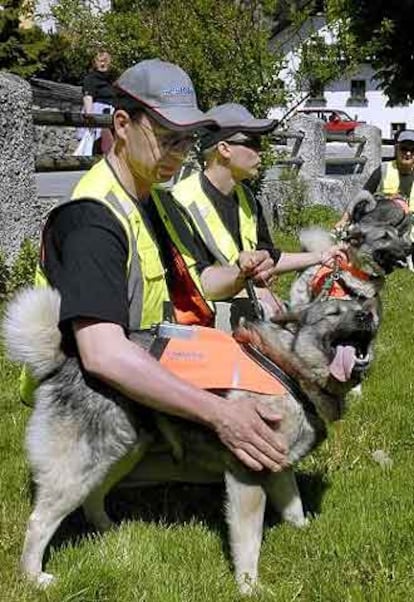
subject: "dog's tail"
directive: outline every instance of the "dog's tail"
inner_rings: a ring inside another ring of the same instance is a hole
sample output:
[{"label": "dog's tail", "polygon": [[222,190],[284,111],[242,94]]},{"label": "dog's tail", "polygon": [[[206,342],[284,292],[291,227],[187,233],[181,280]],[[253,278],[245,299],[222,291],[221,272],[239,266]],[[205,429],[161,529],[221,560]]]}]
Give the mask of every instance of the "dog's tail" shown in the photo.
[{"label": "dog's tail", "polygon": [[300,240],[301,248],[306,251],[315,252],[321,252],[326,251],[333,246],[334,242],[331,234],[327,231],[321,228],[317,227],[314,227],[305,229],[300,232]]},{"label": "dog's tail", "polygon": [[40,288],[27,288],[19,292],[7,306],[3,323],[3,333],[8,354],[13,359],[27,364],[31,369],[35,377],[39,379],[44,377],[61,364],[64,360],[64,355],[61,350],[61,334],[58,327],[60,308],[60,295],[57,291],[47,287]]}]

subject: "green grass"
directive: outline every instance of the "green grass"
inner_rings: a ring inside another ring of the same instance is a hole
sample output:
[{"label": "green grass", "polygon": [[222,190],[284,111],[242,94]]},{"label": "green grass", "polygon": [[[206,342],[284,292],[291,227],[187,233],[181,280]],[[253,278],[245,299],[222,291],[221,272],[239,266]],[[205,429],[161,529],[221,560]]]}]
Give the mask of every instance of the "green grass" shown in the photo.
[{"label": "green grass", "polygon": [[[414,274],[402,271],[390,276],[384,295],[384,320],[377,343],[375,364],[364,385],[362,399],[353,401],[345,419],[331,428],[329,438],[320,449],[299,466],[300,483],[306,507],[317,516],[303,532],[278,523],[269,511],[260,564],[260,574],[264,589],[256,600],[285,602],[408,601],[414,597],[414,513],[412,473],[414,451],[413,352]],[[212,602],[238,600],[228,556],[225,531],[221,510],[223,491],[219,486],[169,486],[111,496],[109,507],[120,526],[104,536],[96,536],[86,528],[80,513],[74,515],[62,526],[50,549],[46,569],[59,576],[57,583],[45,592],[40,592],[22,579],[18,571],[18,560],[31,503],[30,479],[22,448],[24,428],[30,411],[19,403],[17,395],[18,369],[1,356],[0,423],[0,601],[113,602]],[[392,468],[384,469],[372,459],[372,451],[383,449],[393,460]]]}]

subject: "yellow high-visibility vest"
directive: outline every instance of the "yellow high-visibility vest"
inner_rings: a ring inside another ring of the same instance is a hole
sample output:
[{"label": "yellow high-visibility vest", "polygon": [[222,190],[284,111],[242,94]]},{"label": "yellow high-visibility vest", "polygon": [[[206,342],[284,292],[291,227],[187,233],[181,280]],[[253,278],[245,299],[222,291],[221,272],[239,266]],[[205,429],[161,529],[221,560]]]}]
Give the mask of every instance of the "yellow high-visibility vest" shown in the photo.
[{"label": "yellow high-visibility vest", "polygon": [[[395,160],[388,163],[387,166],[384,179],[382,185],[382,192],[386,195],[390,195],[395,194],[399,192],[400,182],[400,177],[398,169]],[[411,189],[409,201],[409,208],[412,213],[414,210],[414,184]]]},{"label": "yellow high-visibility vest", "polygon": [[[75,202],[82,198],[101,203],[109,209],[123,227],[128,241],[127,277],[128,281],[129,331],[135,331],[149,328],[154,324],[160,323],[164,318],[165,303],[170,301],[165,272],[158,247],[146,225],[135,203],[118,181],[108,163],[103,159],[94,166],[83,176],[73,191],[71,198],[60,203],[51,213],[64,204]],[[182,255],[194,283],[202,295],[202,287],[196,269],[196,260],[178,237],[180,232],[185,233],[178,220],[174,220],[174,227],[169,219],[169,212],[164,208],[168,206],[168,198],[161,203],[160,196],[167,193],[154,187],[151,193],[160,215],[174,244]],[[32,397],[36,383],[28,370],[24,369],[21,376],[20,393],[23,400],[29,402]],[[48,281],[40,263],[36,268],[35,286],[48,286]],[[213,304],[209,303],[210,308],[214,308]]]},{"label": "yellow high-visibility vest", "polygon": [[[172,194],[176,200],[190,216],[194,225],[202,239],[218,263],[222,265],[235,264],[240,252],[235,240],[224,224],[212,202],[203,190],[199,173],[195,173],[177,183],[172,189]],[[253,199],[249,199],[242,185],[240,184],[235,187],[239,209],[240,236],[242,243],[242,250],[248,251],[255,250],[257,246],[257,212]]]}]

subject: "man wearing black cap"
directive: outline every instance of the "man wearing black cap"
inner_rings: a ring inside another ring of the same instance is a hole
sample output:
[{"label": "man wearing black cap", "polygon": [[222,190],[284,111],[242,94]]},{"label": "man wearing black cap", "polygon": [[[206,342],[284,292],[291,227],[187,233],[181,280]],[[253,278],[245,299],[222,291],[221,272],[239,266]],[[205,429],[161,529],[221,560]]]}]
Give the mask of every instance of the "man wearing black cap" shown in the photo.
[{"label": "man wearing black cap", "polygon": [[[414,175],[414,130],[402,130],[397,135],[395,141],[395,156],[393,160],[383,164],[374,171],[363,188],[372,193],[379,192],[390,197],[401,197],[407,202],[411,212],[414,211],[414,189],[413,185]],[[346,210],[336,225],[337,229],[343,227],[349,220],[349,212]]]},{"label": "man wearing black cap", "polygon": [[[274,274],[301,269],[326,261],[330,261],[337,251],[336,246],[328,254],[312,253],[284,253],[275,248],[266,223],[260,203],[256,202],[250,189],[245,185],[245,181],[257,177],[260,165],[261,137],[271,132],[276,127],[276,121],[267,119],[255,119],[244,106],[234,103],[228,103],[214,107],[205,114],[220,125],[219,131],[209,130],[202,136],[201,144],[205,162],[204,172],[191,175],[174,186],[172,192],[175,198],[190,215],[196,230],[202,239],[210,262],[225,266],[256,257],[257,267],[253,272],[253,279],[258,288],[257,293],[269,317],[281,310],[280,305],[266,287]],[[208,281],[210,267],[202,275]]]},{"label": "man wearing black cap", "polygon": [[[59,290],[61,297],[60,325],[66,352],[79,354],[86,373],[118,389],[137,402],[176,416],[203,423],[213,429],[225,445],[252,470],[280,470],[286,463],[285,444],[274,428],[281,418],[262,404],[246,396],[243,400],[226,402],[209,392],[198,389],[169,373],[143,349],[129,341],[126,332],[149,329],[153,323],[161,322],[169,295],[164,246],[154,232],[151,187],[155,184],[168,181],[180,165],[193,140],[194,130],[215,124],[199,110],[192,82],[186,73],[176,65],[154,59],[141,62],[124,72],[115,84],[119,97],[113,119],[115,142],[108,155],[93,167],[77,184],[70,199],[52,211],[43,232],[41,268],[37,276],[38,284],[47,283]],[[226,283],[243,280],[244,275],[236,266],[228,268]]]}]

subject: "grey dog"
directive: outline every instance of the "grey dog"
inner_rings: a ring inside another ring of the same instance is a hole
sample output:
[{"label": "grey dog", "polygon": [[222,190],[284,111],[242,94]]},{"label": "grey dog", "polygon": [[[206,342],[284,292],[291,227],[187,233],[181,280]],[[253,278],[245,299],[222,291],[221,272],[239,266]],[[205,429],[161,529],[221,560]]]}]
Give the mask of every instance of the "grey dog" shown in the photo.
[{"label": "grey dog", "polygon": [[[412,250],[411,234],[412,218],[402,203],[379,195],[374,196],[365,191],[357,196],[348,208],[349,222],[337,233],[337,238],[348,243],[348,260],[353,269],[339,266],[333,269],[332,276],[348,297],[367,299],[376,297],[384,285],[385,276],[398,267],[407,267],[407,258],[411,256]],[[290,300],[292,307],[305,305],[317,297],[320,292],[314,286],[320,266],[314,266],[305,270],[292,285]],[[302,246],[308,250],[325,250],[334,244],[336,238],[329,233],[320,229],[314,229],[303,232],[301,238]]]},{"label": "grey dog", "polygon": [[[103,384],[88,378],[76,357],[66,357],[61,348],[61,336],[58,327],[60,297],[58,292],[45,288],[24,290],[8,305],[4,323],[4,332],[7,349],[12,358],[26,363],[39,381],[34,408],[27,430],[26,449],[36,488],[35,506],[29,520],[21,562],[24,573],[39,584],[46,585],[54,578],[42,569],[44,550],[62,520],[76,508],[83,506],[87,519],[101,531],[112,525],[104,509],[104,498],[109,489],[138,462],[157,474],[162,474],[160,451],[163,445],[159,432],[149,418],[157,414],[129,400]],[[238,332],[239,340],[279,365],[301,391],[299,395],[289,387],[279,396],[258,396],[282,415],[280,429],[287,439],[289,462],[294,463],[307,454],[325,435],[325,424],[342,417],[346,392],[359,380],[358,358],[368,354],[378,326],[378,315],[370,302],[329,300],[292,315],[281,317],[285,324],[259,322],[245,323]],[[306,522],[293,471],[288,469],[280,473],[253,473],[244,468],[211,431],[195,424],[174,419],[174,429],[180,436],[185,450],[181,460],[184,473],[188,469],[224,476],[227,496],[226,514],[236,578],[241,592],[250,594],[256,586],[266,495],[284,520],[302,527]],[[239,391],[231,391],[226,394],[236,399],[243,394]]]}]

